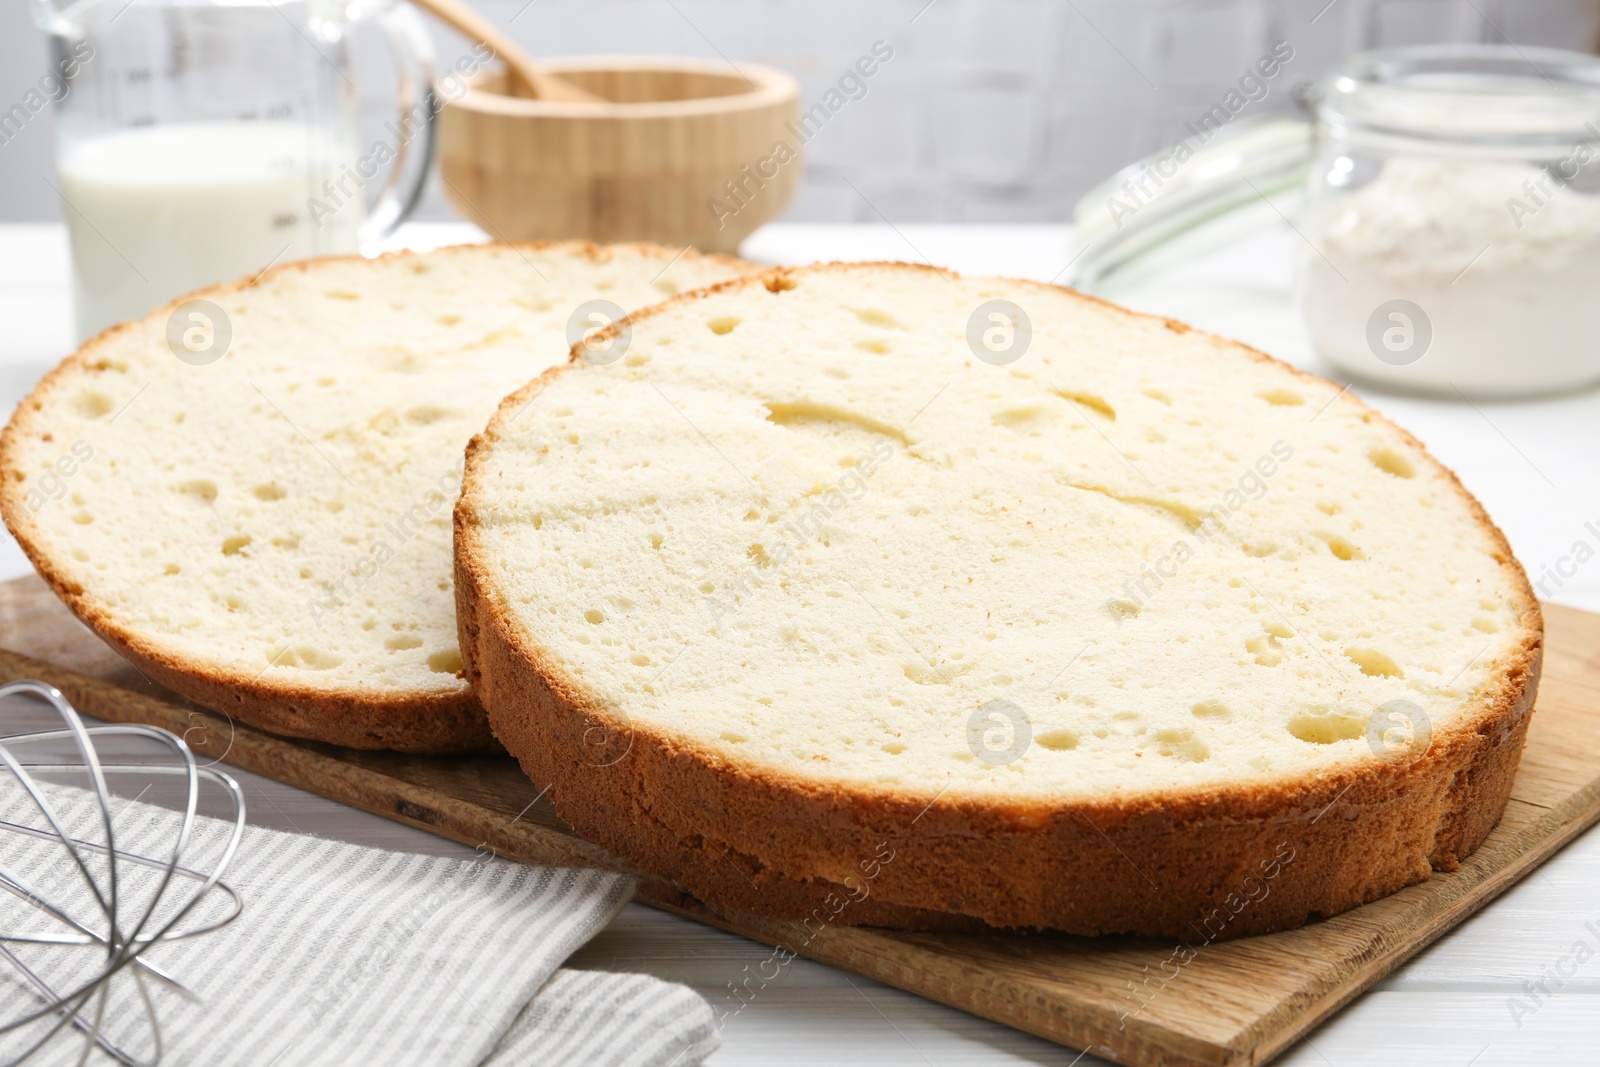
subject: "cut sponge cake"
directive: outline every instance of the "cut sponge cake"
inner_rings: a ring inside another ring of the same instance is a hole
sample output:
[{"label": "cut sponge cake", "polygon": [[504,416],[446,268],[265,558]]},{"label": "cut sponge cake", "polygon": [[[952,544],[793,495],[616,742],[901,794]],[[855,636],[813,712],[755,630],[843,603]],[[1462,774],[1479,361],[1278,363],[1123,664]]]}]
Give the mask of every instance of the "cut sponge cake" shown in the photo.
[{"label": "cut sponge cake", "polygon": [[203,704],[273,731],[365,748],[440,751],[479,748],[493,741],[459,669],[451,583],[449,519],[467,443],[506,393],[569,355],[568,323],[588,300],[635,308],[748,270],[740,261],[650,247],[575,244],[460,247],[423,255],[321,260],[279,267],[250,282],[215,288],[96,337],[54,371],[20,407],[0,442],[4,519],[38,569],[75,612],[148,676]]},{"label": "cut sponge cake", "polygon": [[1210,938],[1290,926],[1340,911],[1451,867],[1480,843],[1505,808],[1542,662],[1542,618],[1521,569],[1477,503],[1415,440],[1339,389],[1240,345],[1039,283],[957,277],[905,265],[864,263],[772,272],[682,296],[631,318],[621,359],[559,367],[510,397],[471,447],[455,528],[460,647],[496,734],[577,830],[717,907],[826,922],[961,923]]}]

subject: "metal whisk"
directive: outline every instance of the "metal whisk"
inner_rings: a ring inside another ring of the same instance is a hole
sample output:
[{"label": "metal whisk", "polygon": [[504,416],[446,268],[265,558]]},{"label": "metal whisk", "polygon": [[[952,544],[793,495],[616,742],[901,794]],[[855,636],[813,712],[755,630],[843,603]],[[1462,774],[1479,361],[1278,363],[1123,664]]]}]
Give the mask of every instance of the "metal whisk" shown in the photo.
[{"label": "metal whisk", "polygon": [[[60,895],[54,901],[12,863],[19,850],[0,844],[0,888],[23,902],[41,917],[36,927],[0,930],[0,957],[17,969],[37,995],[14,1019],[0,1010],[0,1039],[20,1040],[26,1047],[0,1052],[4,1065],[20,1064],[69,1027],[84,1036],[83,1063],[95,1045],[118,1063],[138,1067],[160,1062],[160,1032],[148,983],[157,982],[189,1000],[199,999],[175,977],[142,956],[157,943],[197,937],[221,928],[241,913],[239,894],[220,880],[235,852],[245,824],[245,805],[239,785],[225,773],[199,765],[183,740],[165,730],[137,724],[85,727],[78,713],[55,687],[35,681],[20,681],[0,686],[0,698],[23,693],[46,701],[63,720],[65,728],[0,736],[0,761],[30,799],[43,825],[25,825],[0,819],[0,843],[10,834],[58,844],[60,852],[48,871],[75,873],[86,892],[76,910]],[[153,858],[117,848],[107,775],[128,774],[182,777],[188,788],[182,812],[171,812],[174,831],[170,852]],[[185,865],[202,780],[221,786],[233,803],[234,817],[230,836],[208,874]],[[136,989],[153,1051],[144,1061],[124,1050],[104,1030],[113,979],[124,972]],[[76,769],[86,773],[89,785],[83,799],[98,804],[93,828],[75,837],[35,775]],[[168,763],[104,763],[94,742],[112,737],[149,739],[169,749],[176,761]],[[98,953],[99,965],[87,976],[75,972],[67,983],[46,977],[52,963],[81,952]],[[228,899],[222,917],[181,928],[180,923],[215,889]],[[43,752],[26,761],[17,752],[63,740],[75,743],[76,758],[56,759]],[[129,899],[133,867],[159,872],[145,900]],[[154,918],[162,899],[186,884],[192,889],[162,921]]]}]

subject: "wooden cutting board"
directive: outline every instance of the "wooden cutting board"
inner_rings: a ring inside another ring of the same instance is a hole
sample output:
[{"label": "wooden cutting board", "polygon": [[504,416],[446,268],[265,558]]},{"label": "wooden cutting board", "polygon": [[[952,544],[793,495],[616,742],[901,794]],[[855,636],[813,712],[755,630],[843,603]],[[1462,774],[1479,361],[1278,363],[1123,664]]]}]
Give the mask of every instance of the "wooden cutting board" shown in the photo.
[{"label": "wooden cutting board", "polygon": [[[807,927],[711,911],[665,882],[642,876],[639,900],[852,971],[1068,1046],[1133,1066],[1260,1064],[1269,1061],[1388,972],[1503,891],[1600,817],[1600,616],[1550,605],[1544,678],[1513,796],[1502,822],[1461,869],[1302,930],[1196,947],[1185,963],[1169,941],[1058,936],[906,934],[833,925]],[[185,737],[197,752],[467,844],[533,863],[630,868],[569,831],[509,758],[432,758],[361,752],[274,737],[228,721],[151,684],[74,619],[35,576],[0,584],[0,683],[30,676],[55,684],[80,709],[101,719],[159,725]],[[733,980],[752,996],[781,969],[780,957]]]}]

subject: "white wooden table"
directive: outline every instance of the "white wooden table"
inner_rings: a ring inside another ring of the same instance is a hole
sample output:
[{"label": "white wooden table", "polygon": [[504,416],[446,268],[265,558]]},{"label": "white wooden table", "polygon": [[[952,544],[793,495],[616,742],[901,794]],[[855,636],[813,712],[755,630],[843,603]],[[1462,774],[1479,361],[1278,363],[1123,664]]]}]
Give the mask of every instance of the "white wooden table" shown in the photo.
[{"label": "white wooden table", "polygon": [[[1465,1067],[1600,1064],[1600,833],[1592,830],[1480,914],[1449,934],[1312,1034],[1278,1062],[1295,1067],[1418,1064]],[[1472,405],[1363,393],[1363,397],[1416,433],[1485,503],[1535,580],[1586,535],[1585,521],[1600,527],[1600,390],[1534,403]],[[1090,1065],[1099,1061],[826,966],[797,959],[781,981],[766,988],[726,1026],[716,1067],[773,1063],[803,1065]],[[1329,373],[1310,350],[1290,298],[1295,237],[1279,226],[1126,293],[1124,301],[1244,340],[1308,370]],[[816,259],[927,259],[961,271],[1051,279],[1067,264],[1067,230],[1058,226],[773,226],[754,234],[743,251],[764,262],[806,262]],[[64,233],[55,226],[0,226],[0,402],[7,414],[38,377],[71,348],[69,268]],[[757,944],[633,904],[573,961],[576,967],[642,971],[688,983],[716,1003],[747,964],[755,966],[769,951]],[[470,853],[452,843],[254,775],[241,774],[253,822],[378,846],[439,854]],[[1552,590],[1554,600],[1600,612],[1599,558]],[[418,226],[403,228],[394,244],[423,247],[480,238],[470,227]],[[0,548],[0,579],[24,574],[29,566],[9,537]],[[1568,976],[1552,982],[1557,964]],[[1525,1009],[1514,1018],[1511,997]],[[1531,987],[1543,978],[1548,995]]]}]

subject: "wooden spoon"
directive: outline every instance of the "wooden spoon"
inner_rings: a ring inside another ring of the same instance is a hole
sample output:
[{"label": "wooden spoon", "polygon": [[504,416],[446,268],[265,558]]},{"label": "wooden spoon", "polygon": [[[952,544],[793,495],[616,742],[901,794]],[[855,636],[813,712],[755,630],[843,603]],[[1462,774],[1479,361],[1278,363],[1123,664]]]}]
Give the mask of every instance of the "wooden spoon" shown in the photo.
[{"label": "wooden spoon", "polygon": [[604,103],[604,99],[555,74],[544,70],[506,34],[461,0],[411,0],[463,34],[485,45],[506,65],[508,72],[507,84],[511,95],[557,102]]}]

